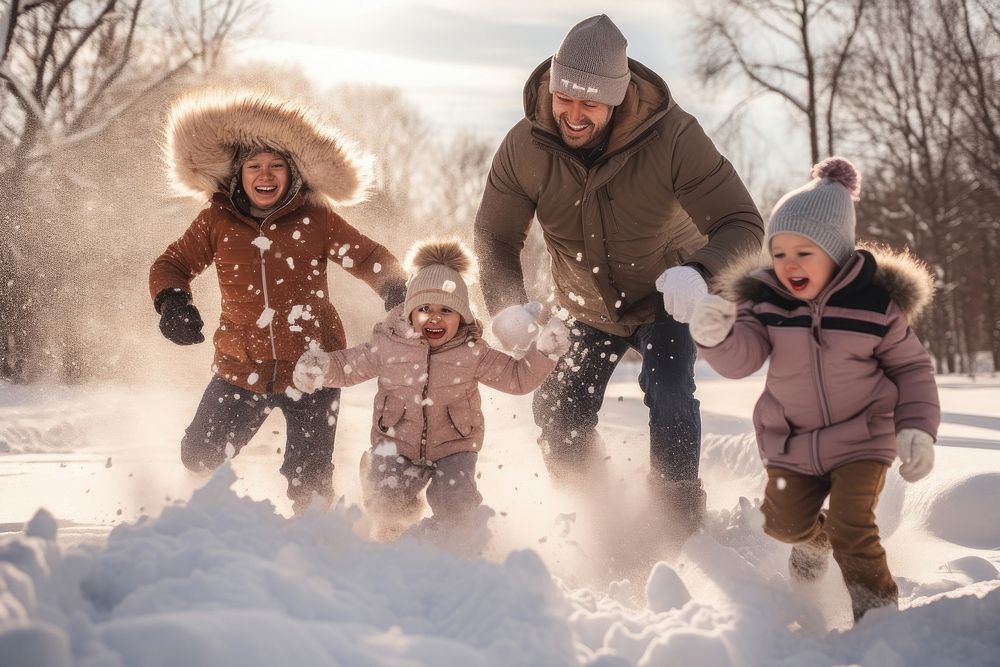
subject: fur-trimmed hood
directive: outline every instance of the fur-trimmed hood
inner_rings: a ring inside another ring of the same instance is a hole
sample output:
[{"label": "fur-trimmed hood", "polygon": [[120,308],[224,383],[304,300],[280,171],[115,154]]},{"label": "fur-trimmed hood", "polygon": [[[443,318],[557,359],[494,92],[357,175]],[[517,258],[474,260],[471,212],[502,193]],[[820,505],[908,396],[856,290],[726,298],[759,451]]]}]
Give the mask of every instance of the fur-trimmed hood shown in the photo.
[{"label": "fur-trimmed hood", "polygon": [[[865,255],[872,258],[876,266],[872,280],[873,284],[885,290],[911,323],[918,319],[933,299],[934,289],[934,279],[926,264],[906,250],[896,251],[885,246],[873,244],[861,244],[844,266],[845,270],[858,261],[865,261]],[[783,296],[794,299],[793,295],[786,292],[775,277],[769,258],[764,254],[753,253],[746,255],[732,263],[712,280],[712,287],[724,298],[738,303],[747,300],[760,301],[766,292],[777,285]],[[837,281],[846,271],[842,270],[833,280]]]},{"label": "fur-trimmed hood", "polygon": [[336,129],[323,123],[313,112],[295,103],[273,97],[265,93],[203,91],[182,95],[171,104],[164,128],[165,139],[164,152],[173,187],[181,194],[206,199],[216,192],[228,193],[233,171],[233,160],[240,146],[268,145],[288,154],[294,162],[304,183],[303,194],[312,204],[346,206],[363,201],[371,179],[371,160]]}]

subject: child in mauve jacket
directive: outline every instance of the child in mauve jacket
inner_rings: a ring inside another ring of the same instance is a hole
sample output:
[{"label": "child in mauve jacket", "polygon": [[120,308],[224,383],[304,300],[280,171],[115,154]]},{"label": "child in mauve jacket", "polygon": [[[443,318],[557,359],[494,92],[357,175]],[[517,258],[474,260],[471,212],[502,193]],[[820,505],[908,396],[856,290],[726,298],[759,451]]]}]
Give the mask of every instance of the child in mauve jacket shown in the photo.
[{"label": "child in mauve jacket", "polygon": [[[902,462],[899,472],[906,481],[915,482],[931,472],[940,411],[932,361],[908,324],[932,299],[932,279],[923,265],[910,256],[854,247],[855,210],[861,175],[844,158],[829,158],[812,168],[813,181],[785,195],[776,205],[768,223],[765,246],[771,257],[770,266],[741,266],[719,276],[717,287],[723,296],[709,295],[699,303],[690,327],[702,355],[715,370],[728,378],[744,378],[769,361],[765,388],[752,415],[760,453],[769,475],[762,508],[766,534],[793,545],[788,568],[793,579],[810,581],[822,576],[832,549],[850,595],[855,622],[871,608],[898,604],[898,591],[888,567],[875,520],[875,508],[889,468],[897,454]],[[828,496],[829,509],[821,509]]]},{"label": "child in mauve jacket", "polygon": [[404,303],[374,327],[371,340],[355,347],[330,353],[312,349],[301,356],[294,373],[294,382],[301,391],[310,392],[323,387],[344,387],[378,377],[371,434],[371,448],[362,459],[362,490],[364,506],[380,526],[394,523],[399,527],[416,519],[423,510],[418,494],[427,486],[426,496],[436,521],[452,527],[469,517],[482,500],[475,481],[476,460],[483,444],[484,428],[479,382],[511,394],[525,394],[537,388],[569,346],[568,330],[555,316],[540,331],[536,341],[519,361],[490,347],[482,338],[483,328],[472,314],[464,275],[472,269],[471,256],[460,241],[428,241],[417,244],[410,252],[411,275]]}]

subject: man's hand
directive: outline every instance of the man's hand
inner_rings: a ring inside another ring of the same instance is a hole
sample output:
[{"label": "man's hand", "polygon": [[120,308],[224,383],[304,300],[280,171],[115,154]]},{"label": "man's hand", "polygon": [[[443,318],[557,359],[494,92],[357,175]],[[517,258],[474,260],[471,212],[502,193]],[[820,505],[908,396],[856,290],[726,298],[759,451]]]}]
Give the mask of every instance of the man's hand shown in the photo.
[{"label": "man's hand", "polygon": [[906,482],[915,482],[925,477],[932,470],[934,462],[934,437],[920,429],[910,428],[903,428],[896,435],[898,456],[902,462],[898,472]]},{"label": "man's hand", "polygon": [[309,394],[323,388],[325,379],[330,365],[330,359],[328,354],[318,349],[310,349],[302,354],[295,365],[293,373],[293,383],[295,387],[304,393]]},{"label": "man's hand", "polygon": [[736,305],[720,296],[710,294],[701,299],[696,305],[689,325],[691,335],[698,344],[704,347],[714,347],[722,342],[728,335],[736,318]]},{"label": "man's hand", "polygon": [[537,349],[551,359],[556,360],[561,357],[568,351],[570,344],[569,331],[563,322],[558,317],[552,317],[542,329],[538,336],[536,343]]},{"label": "man's hand", "polygon": [[180,291],[169,295],[162,299],[160,306],[161,319],[159,325],[162,335],[177,345],[189,345],[203,342],[205,338],[201,331],[203,322],[199,312],[195,306],[191,304],[189,295]]},{"label": "man's hand", "polygon": [[538,318],[543,307],[537,300],[523,305],[512,305],[500,311],[494,318],[491,325],[492,333],[499,343],[501,348],[509,352],[522,353],[534,342],[539,333]]},{"label": "man's hand", "polygon": [[659,276],[655,283],[657,290],[663,293],[664,306],[667,313],[680,323],[686,323],[690,321],[695,307],[699,300],[708,294],[708,287],[701,275],[696,269],[686,266],[676,266],[668,269]]}]

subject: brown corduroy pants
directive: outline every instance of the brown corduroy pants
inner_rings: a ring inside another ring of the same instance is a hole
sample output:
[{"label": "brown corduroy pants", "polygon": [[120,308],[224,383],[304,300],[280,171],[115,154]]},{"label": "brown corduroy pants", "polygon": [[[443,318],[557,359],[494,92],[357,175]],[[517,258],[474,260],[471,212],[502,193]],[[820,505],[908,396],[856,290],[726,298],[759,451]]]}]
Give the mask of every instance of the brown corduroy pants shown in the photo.
[{"label": "brown corduroy pants", "polygon": [[[898,589],[889,570],[875,519],[875,509],[880,492],[884,486],[888,465],[879,461],[857,461],[839,467],[821,476],[809,475],[778,467],[768,467],[768,480],[762,509],[765,519],[765,533],[781,541],[793,544],[822,541],[824,532],[828,539],[850,595],[855,621],[871,608],[898,604]],[[821,507],[829,495],[829,510],[821,516]]]}]

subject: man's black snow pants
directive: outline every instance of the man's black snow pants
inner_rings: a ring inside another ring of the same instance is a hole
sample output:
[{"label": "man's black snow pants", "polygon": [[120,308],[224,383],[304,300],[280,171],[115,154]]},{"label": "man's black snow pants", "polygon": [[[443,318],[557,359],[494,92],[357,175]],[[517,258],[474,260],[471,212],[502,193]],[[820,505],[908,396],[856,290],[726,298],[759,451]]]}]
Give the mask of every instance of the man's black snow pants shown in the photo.
[{"label": "man's black snow pants", "polygon": [[696,348],[686,325],[662,312],[654,323],[642,325],[629,337],[608,334],[577,320],[570,323],[571,347],[567,354],[534,395],[533,408],[535,422],[542,430],[540,442],[547,467],[555,477],[576,477],[575,473],[594,467],[604,455],[596,428],[609,380],[628,348],[636,349],[642,358],[639,382],[649,414],[651,482],[672,483],[698,480],[701,434],[699,403],[695,398],[694,368]]}]

